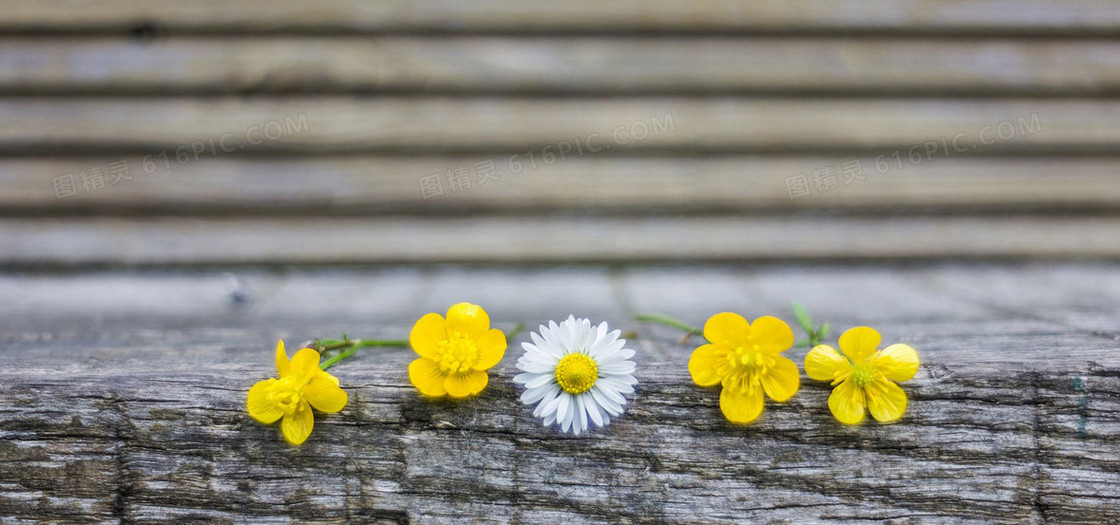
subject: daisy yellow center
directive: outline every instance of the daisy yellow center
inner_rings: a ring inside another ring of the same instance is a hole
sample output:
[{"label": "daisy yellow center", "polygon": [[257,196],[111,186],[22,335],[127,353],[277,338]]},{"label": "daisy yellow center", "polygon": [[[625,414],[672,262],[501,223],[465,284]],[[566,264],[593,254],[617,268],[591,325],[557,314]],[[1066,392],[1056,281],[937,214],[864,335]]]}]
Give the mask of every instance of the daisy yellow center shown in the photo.
[{"label": "daisy yellow center", "polygon": [[589,390],[595,383],[598,377],[598,367],[594,360],[585,354],[579,353],[571,353],[563,357],[557,365],[555,373],[556,381],[563,390],[571,394],[581,394]]},{"label": "daisy yellow center", "polygon": [[870,367],[865,364],[854,367],[851,373],[852,378],[858,386],[863,387],[873,382],[874,375]]},{"label": "daisy yellow center", "polygon": [[763,373],[775,363],[774,357],[763,352],[758,344],[748,344],[736,347],[729,357],[733,365],[741,371],[750,372]]},{"label": "daisy yellow center", "polygon": [[297,385],[293,377],[289,377],[282,378],[269,396],[270,401],[284,413],[289,414],[293,412],[299,407],[303,397],[303,385]]},{"label": "daisy yellow center", "polygon": [[479,350],[471,338],[465,334],[457,332],[450,337],[438,343],[437,351],[440,356],[439,363],[439,370],[445,374],[464,373],[470,370],[477,362],[479,358]]}]

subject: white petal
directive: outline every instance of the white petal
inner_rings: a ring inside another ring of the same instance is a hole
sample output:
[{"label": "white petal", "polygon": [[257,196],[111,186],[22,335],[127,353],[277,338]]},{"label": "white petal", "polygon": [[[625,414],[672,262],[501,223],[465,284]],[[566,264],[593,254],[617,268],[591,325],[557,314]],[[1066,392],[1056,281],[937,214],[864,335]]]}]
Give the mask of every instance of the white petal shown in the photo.
[{"label": "white petal", "polygon": [[[616,416],[622,413],[622,405],[606,394],[598,384],[589,391],[595,400],[607,413],[607,414]],[[615,393],[616,397],[619,394]]]},{"label": "white petal", "polygon": [[[542,326],[541,328],[542,332],[540,336],[535,333],[530,333],[534,348],[538,351],[540,355],[543,355],[558,359],[563,355],[553,342],[549,341],[551,333],[546,333],[546,329]],[[522,343],[523,348],[529,350],[526,343]]]},{"label": "white petal", "polygon": [[617,337],[618,331],[607,333],[602,329],[603,325],[600,325],[601,329],[599,330],[605,333],[597,333],[592,344],[588,350],[588,354],[594,357],[599,357],[608,354],[610,349],[617,341]]},{"label": "white petal", "polygon": [[566,353],[570,353],[576,350],[576,335],[575,331],[576,325],[575,320],[570,318],[569,320],[564,322],[559,333],[559,347]]},{"label": "white petal", "polygon": [[542,400],[549,392],[558,391],[559,389],[557,385],[553,384],[546,384],[532,389],[528,389],[521,395],[520,399],[524,404],[529,405]]},{"label": "white petal", "polygon": [[514,383],[524,384],[536,378],[539,374],[531,373],[522,373],[516,375],[513,379]]},{"label": "white petal", "polygon": [[[638,380],[632,375],[611,375],[610,378],[612,382],[623,384],[632,387],[638,383]],[[629,392],[623,392],[626,393],[631,393]]]},{"label": "white petal", "polygon": [[560,397],[559,402],[557,406],[557,414],[561,415],[561,420],[566,419],[569,412],[569,405],[571,402],[571,395],[566,392],[561,392],[559,396]]},{"label": "white petal", "polygon": [[558,360],[550,358],[543,359],[535,357],[524,357],[518,361],[517,366],[520,370],[531,373],[538,374],[554,374]]},{"label": "white petal", "polygon": [[571,427],[573,434],[578,436],[582,430],[581,423],[581,419],[579,415],[578,401],[575,399],[573,399],[572,407],[572,427]]},{"label": "white petal", "polygon": [[612,384],[602,379],[599,380],[593,388],[597,388],[603,395],[620,406],[625,404],[625,399],[620,391]]},{"label": "white petal", "polygon": [[581,400],[581,412],[582,428],[586,430],[590,429],[589,421],[590,417],[589,411],[594,405],[594,401],[590,396],[585,394],[580,396]]},{"label": "white petal", "polygon": [[579,334],[578,348],[585,353],[586,353],[596,338],[596,332],[588,319],[583,319],[578,330]]},{"label": "white petal", "polygon": [[587,412],[592,422],[598,427],[604,427],[603,415],[600,409],[597,400],[596,402],[592,396],[584,396],[584,404]]},{"label": "white petal", "polygon": [[548,342],[551,346],[561,354],[565,353],[562,344],[562,331],[560,325],[558,325],[553,321],[549,321],[549,325],[547,331],[542,330],[541,335],[544,341]]},{"label": "white petal", "polygon": [[534,417],[544,417],[555,414],[561,398],[563,397],[563,393],[558,387],[555,391],[551,390],[548,391],[545,396],[534,411]]},{"label": "white petal", "polygon": [[567,417],[571,420],[571,425],[577,436],[580,430],[579,423],[580,425],[580,419],[577,413],[577,405],[576,400],[574,395],[573,398],[569,404],[569,413]]},{"label": "white petal", "polygon": [[632,361],[622,361],[620,362],[611,362],[613,363],[599,365],[599,373],[605,375],[621,375],[632,374],[636,369],[636,364]]},{"label": "white petal", "polygon": [[[617,379],[612,376],[600,378],[595,385],[600,386],[609,391],[617,392],[621,399],[621,394],[627,394],[635,392],[631,383]],[[620,399],[619,403],[625,403],[625,400]]]},{"label": "white petal", "polygon": [[576,413],[572,415],[572,425],[576,430],[576,436],[587,425],[587,416],[585,411],[584,413],[584,396],[580,395],[573,395],[571,400],[576,407]]},{"label": "white petal", "polygon": [[[573,418],[571,416],[570,404],[564,402],[562,409],[558,409],[557,415],[563,432],[568,432],[573,422]],[[567,393],[562,393],[561,397],[567,397]]]},{"label": "white petal", "polygon": [[605,338],[608,331],[608,324],[604,321],[597,325],[595,331],[596,336],[596,340],[600,340]]},{"label": "white petal", "polygon": [[622,349],[620,345],[619,348],[613,352],[603,354],[596,360],[599,365],[606,365],[616,363],[627,360],[634,356],[635,352],[633,349]]},{"label": "white petal", "polygon": [[529,378],[524,384],[526,388],[530,389],[554,382],[554,376],[551,374],[524,374],[527,375],[532,375],[533,377]]}]

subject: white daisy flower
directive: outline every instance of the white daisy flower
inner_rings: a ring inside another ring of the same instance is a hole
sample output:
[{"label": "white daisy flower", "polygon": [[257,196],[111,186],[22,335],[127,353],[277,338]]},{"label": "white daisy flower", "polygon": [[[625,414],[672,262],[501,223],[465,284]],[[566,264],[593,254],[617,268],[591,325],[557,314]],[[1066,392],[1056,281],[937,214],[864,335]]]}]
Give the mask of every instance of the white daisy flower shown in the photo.
[{"label": "white daisy flower", "polygon": [[546,427],[558,422],[564,432],[571,431],[577,435],[590,428],[589,422],[599,427],[609,424],[611,417],[620,415],[627,400],[622,395],[632,393],[637,380],[633,375],[636,365],[628,359],[634,355],[635,350],[623,348],[627,341],[619,339],[620,331],[609,332],[606,321],[594,327],[588,319],[579,319],[571,316],[560,324],[550,321],[548,326],[540,325],[539,333],[530,333],[532,343],[523,343],[524,353],[517,363],[517,367],[524,372],[514,377],[514,381],[524,385],[526,389],[520,399],[527,405],[537,404],[533,416],[542,418]]}]

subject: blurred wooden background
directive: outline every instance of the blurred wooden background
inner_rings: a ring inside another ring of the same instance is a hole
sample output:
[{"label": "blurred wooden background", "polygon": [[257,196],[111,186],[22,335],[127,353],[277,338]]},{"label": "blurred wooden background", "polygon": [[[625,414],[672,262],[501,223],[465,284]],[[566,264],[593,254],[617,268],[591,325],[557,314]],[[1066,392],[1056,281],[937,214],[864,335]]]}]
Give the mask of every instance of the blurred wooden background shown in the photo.
[{"label": "blurred wooden background", "polygon": [[127,2],[2,2],[0,69],[0,263],[15,266],[502,261],[506,262],[809,259],[1104,257],[1120,256],[1118,158],[1120,154],[1120,7],[1106,1],[802,1],[761,3],[491,2],[479,7],[453,2],[198,2],[175,6]]},{"label": "blurred wooden background", "polygon": [[[0,523],[284,523],[827,523],[850,520],[944,523],[1120,523],[1120,264],[1120,3],[1102,0],[797,0],[673,2],[660,0],[192,1],[0,1]],[[274,343],[339,335],[401,337],[419,316],[465,299],[484,305],[501,328],[582,314],[632,333],[640,383],[630,410],[606,429],[573,439],[538,425],[511,383],[519,336],[482,397],[462,403],[427,403],[407,383],[408,349],[366,355],[335,369],[352,401],[343,413],[318,418],[310,441],[294,449],[244,414],[244,392],[270,373]],[[826,412],[827,385],[803,379],[802,393],[745,428],[727,424],[718,413],[718,392],[693,387],[685,369],[690,350],[672,330],[636,323],[634,314],[656,310],[698,325],[718,310],[790,318],[791,298],[840,330],[864,323],[919,349],[924,367],[905,387],[912,402],[899,424],[842,427]]]}]

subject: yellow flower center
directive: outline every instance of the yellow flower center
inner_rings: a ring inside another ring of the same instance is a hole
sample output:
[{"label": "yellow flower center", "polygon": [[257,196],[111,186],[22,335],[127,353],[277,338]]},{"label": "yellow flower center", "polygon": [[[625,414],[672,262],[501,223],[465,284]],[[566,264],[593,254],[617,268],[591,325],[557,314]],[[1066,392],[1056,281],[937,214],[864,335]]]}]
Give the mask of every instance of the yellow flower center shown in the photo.
[{"label": "yellow flower center", "polygon": [[281,410],[287,414],[294,412],[300,405],[303,398],[303,390],[305,385],[297,385],[295,380],[292,376],[288,376],[281,379],[269,396],[270,401]]},{"label": "yellow flower center", "polygon": [[556,381],[563,390],[571,394],[581,394],[589,390],[595,383],[598,377],[598,366],[588,355],[580,353],[570,353],[563,357],[557,365],[555,373]]},{"label": "yellow flower center", "polygon": [[741,371],[763,374],[775,363],[773,356],[763,353],[759,344],[748,344],[736,347],[730,356],[731,361],[734,367]]},{"label": "yellow flower center", "polygon": [[853,368],[851,375],[852,378],[858,386],[863,387],[873,382],[874,374],[868,365],[862,364]]},{"label": "yellow flower center", "polygon": [[479,351],[472,339],[466,334],[455,332],[451,337],[437,344],[437,351],[440,355],[439,366],[440,371],[447,374],[468,372],[477,362],[479,358]]}]

